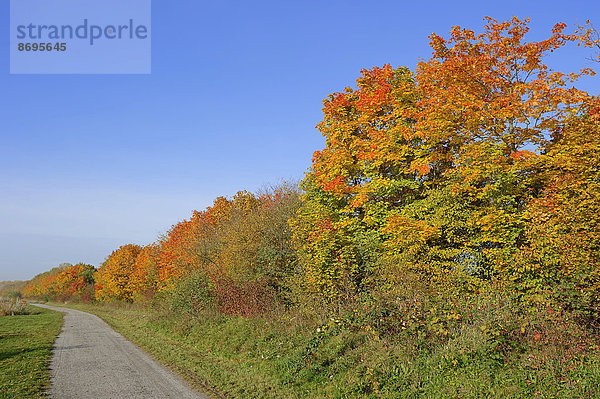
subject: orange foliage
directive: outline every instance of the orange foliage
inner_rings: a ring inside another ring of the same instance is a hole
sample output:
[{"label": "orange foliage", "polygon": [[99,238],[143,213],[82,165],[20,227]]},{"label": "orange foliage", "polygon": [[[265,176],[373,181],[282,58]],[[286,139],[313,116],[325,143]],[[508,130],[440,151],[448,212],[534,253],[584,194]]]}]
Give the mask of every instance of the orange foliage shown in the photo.
[{"label": "orange foliage", "polygon": [[130,279],[135,269],[135,263],[138,256],[142,249],[139,245],[129,244],[121,247],[113,252],[106,260],[95,275],[96,285],[96,298],[100,300],[106,300],[113,299],[127,301],[132,301],[134,296],[134,290],[130,283]]},{"label": "orange foliage", "polygon": [[212,254],[215,248],[211,245],[216,229],[222,221],[227,220],[232,207],[231,202],[223,197],[218,197],[214,202],[212,207],[208,207],[205,211],[194,211],[191,218],[178,223],[169,230],[165,239],[159,242],[159,250],[157,255],[158,273],[158,290],[170,290],[176,281],[205,265],[212,262]]},{"label": "orange foliage", "polygon": [[27,297],[46,297],[57,300],[66,300],[74,296],[78,296],[85,300],[92,300],[92,294],[91,287],[93,284],[93,274],[94,270],[93,266],[82,264],[75,264],[77,265],[56,268],[48,272],[40,274],[30,281],[24,289],[23,294]]},{"label": "orange foliage", "polygon": [[134,267],[129,278],[129,285],[135,296],[143,295],[145,298],[153,295],[157,289],[158,281],[158,257],[160,249],[157,244],[151,244],[142,248],[136,258]]}]

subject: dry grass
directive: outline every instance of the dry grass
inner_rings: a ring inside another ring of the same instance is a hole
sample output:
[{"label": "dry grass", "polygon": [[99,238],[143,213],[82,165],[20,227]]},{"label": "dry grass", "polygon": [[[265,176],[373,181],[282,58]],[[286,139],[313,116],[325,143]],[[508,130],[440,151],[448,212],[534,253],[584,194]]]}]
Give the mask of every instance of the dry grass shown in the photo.
[{"label": "dry grass", "polygon": [[8,298],[0,298],[0,316],[5,316],[24,315],[29,314],[29,311],[27,310],[25,301],[17,298],[12,299]]}]

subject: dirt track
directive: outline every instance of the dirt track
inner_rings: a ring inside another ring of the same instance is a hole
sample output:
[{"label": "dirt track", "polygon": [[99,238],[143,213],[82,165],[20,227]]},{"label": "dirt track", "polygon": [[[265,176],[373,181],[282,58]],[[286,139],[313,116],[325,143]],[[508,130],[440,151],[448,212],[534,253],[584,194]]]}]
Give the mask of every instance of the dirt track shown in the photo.
[{"label": "dirt track", "polygon": [[54,345],[53,357],[51,362],[52,384],[49,392],[51,397],[57,399],[91,399],[172,398],[185,399],[189,398],[208,399],[208,396],[196,392],[180,379],[158,363],[132,343],[113,330],[104,322],[96,316],[76,310],[42,305],[35,305],[65,313],[63,328]]}]

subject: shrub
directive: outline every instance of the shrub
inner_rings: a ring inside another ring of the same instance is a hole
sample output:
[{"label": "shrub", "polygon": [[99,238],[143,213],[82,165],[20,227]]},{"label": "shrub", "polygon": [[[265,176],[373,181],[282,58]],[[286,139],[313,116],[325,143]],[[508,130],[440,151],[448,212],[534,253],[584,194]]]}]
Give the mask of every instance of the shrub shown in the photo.
[{"label": "shrub", "polygon": [[178,313],[190,315],[196,315],[201,311],[211,307],[214,302],[210,289],[209,281],[204,272],[195,272],[183,279],[178,281],[174,289],[167,294],[169,306],[169,310]]},{"label": "shrub", "polygon": [[228,279],[221,279],[216,282],[215,286],[215,294],[219,311],[224,314],[250,317],[265,313],[272,309],[274,305],[273,296],[273,290],[267,285],[265,280],[242,282],[238,282]]},{"label": "shrub", "polygon": [[22,299],[22,293],[19,291],[14,290],[12,291],[8,291],[4,296],[4,297],[15,300],[19,300]]},{"label": "shrub", "polygon": [[12,298],[0,298],[0,316],[9,316],[29,314],[29,312],[26,307],[25,302],[20,299],[16,298],[10,299]]}]

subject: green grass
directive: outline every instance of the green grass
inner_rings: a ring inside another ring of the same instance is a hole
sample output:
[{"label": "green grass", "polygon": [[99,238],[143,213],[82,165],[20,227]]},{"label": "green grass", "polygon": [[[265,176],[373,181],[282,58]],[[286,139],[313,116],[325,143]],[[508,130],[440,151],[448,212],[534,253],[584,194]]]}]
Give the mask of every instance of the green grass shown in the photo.
[{"label": "green grass", "polygon": [[48,366],[54,341],[60,331],[62,323],[62,313],[27,306],[30,314],[26,315],[0,316],[0,398],[35,398],[46,397],[45,393],[50,381]]},{"label": "green grass", "polygon": [[490,338],[490,334],[477,323],[466,323],[448,339],[438,342],[382,339],[375,333],[342,325],[335,319],[316,329],[282,314],[273,315],[270,320],[209,315],[195,318],[131,306],[72,305],[72,307],[97,314],[117,330],[189,381],[192,385],[214,397],[241,398],[551,398],[559,397],[582,398],[600,397],[600,356],[597,351],[574,355],[567,350],[569,343],[535,343],[527,347],[509,348],[499,341]]},{"label": "green grass", "polygon": [[[170,320],[162,314],[147,309],[78,304],[67,306],[95,314],[103,319],[117,331],[144,349],[162,363],[176,372],[197,389],[206,393],[215,398],[225,397],[242,398],[299,398],[298,390],[281,383],[275,365],[263,359],[268,352],[272,352],[272,344],[267,337],[274,326],[264,320],[236,318],[204,319],[184,319]],[[305,337],[301,334],[288,333],[288,339],[293,341],[286,342],[282,351],[301,345]]]}]

